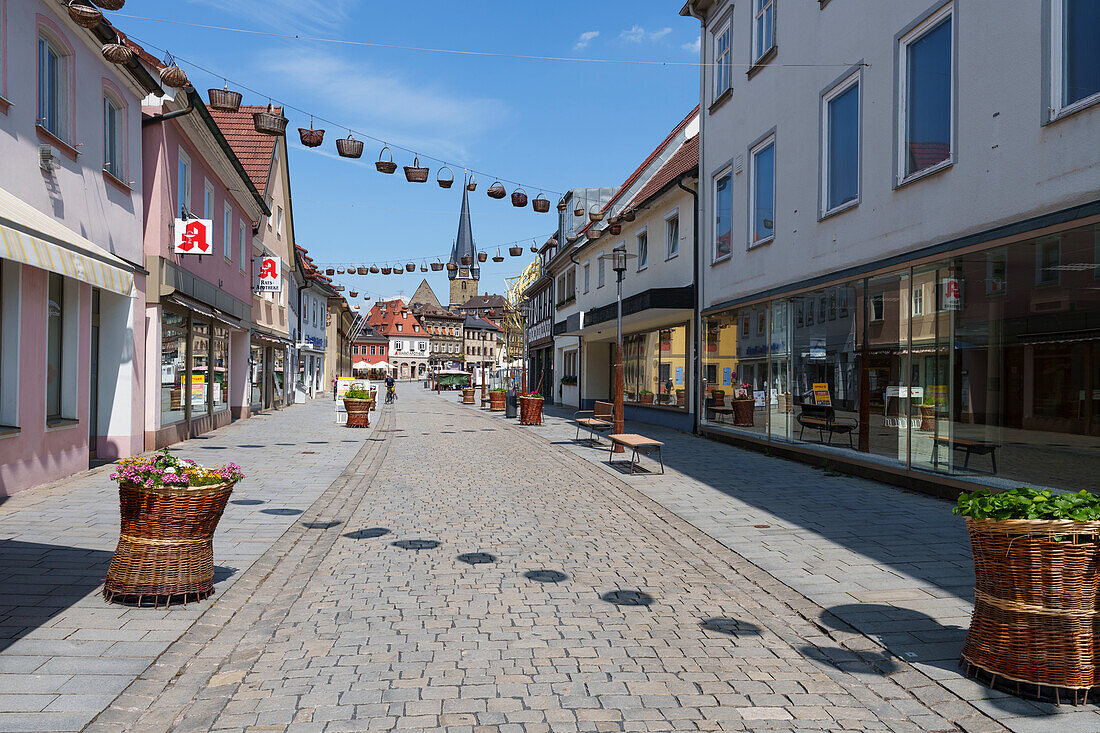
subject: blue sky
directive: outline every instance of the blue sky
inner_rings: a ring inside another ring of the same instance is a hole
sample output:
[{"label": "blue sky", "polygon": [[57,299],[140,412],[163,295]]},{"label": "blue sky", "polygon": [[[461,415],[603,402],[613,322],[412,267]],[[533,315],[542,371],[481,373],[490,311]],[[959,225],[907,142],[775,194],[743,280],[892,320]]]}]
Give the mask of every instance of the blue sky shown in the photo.
[{"label": "blue sky", "polygon": [[[691,62],[697,60],[698,22],[678,15],[681,2],[426,2],[413,5],[349,0],[129,0],[122,11],[108,15],[130,35],[290,104],[383,139],[530,185],[526,192],[533,198],[542,186],[559,192],[577,186],[618,185],[697,102],[698,72],[693,65],[668,66],[580,63],[469,56],[343,45],[224,32],[129,18],[133,16],[386,44],[551,56]],[[400,171],[389,177],[373,170],[380,146],[368,140],[361,162],[336,157],[334,139],[348,132],[326,123],[325,145],[315,151],[302,148],[296,130],[311,120],[290,112],[289,136],[296,237],[319,262],[392,262],[448,255],[456,231],[461,189],[408,184]],[[480,176],[471,200],[474,234],[479,248],[494,254],[498,244],[522,238],[543,240],[554,228],[554,212],[540,215],[485,196],[490,181]],[[416,275],[358,278],[347,282],[376,295],[411,294],[422,278]],[[529,248],[524,256],[482,266],[483,291],[504,292],[504,277],[516,274],[530,258]],[[197,89],[220,85],[221,81],[182,63]],[[446,273],[427,275],[438,295],[446,297]],[[267,99],[245,92],[245,103],[265,103]],[[412,161],[400,150],[394,156],[399,166]]]}]

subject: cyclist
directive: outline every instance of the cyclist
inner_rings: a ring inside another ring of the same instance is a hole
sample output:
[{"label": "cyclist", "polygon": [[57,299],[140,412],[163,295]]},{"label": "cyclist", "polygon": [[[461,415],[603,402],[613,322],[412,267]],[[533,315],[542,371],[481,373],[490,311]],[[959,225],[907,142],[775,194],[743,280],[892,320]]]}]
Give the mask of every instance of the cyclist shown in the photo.
[{"label": "cyclist", "polygon": [[387,404],[395,402],[397,397],[395,387],[395,381],[391,374],[385,378],[386,393],[386,397],[385,401]]}]

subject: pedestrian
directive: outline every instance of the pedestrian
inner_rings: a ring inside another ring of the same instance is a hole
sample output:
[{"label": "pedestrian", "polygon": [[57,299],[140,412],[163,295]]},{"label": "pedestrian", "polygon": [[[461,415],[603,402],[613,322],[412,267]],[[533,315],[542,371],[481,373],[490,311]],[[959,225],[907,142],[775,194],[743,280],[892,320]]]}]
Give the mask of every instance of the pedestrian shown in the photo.
[{"label": "pedestrian", "polygon": [[338,377],[334,375],[333,382],[333,400],[336,401],[337,397]]}]

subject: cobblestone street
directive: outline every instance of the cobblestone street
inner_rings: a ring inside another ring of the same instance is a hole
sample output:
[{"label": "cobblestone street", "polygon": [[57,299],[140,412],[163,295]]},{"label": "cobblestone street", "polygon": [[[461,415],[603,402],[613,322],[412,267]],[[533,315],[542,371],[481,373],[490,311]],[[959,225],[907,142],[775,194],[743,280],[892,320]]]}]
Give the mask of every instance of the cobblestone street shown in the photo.
[{"label": "cobblestone street", "polygon": [[[369,432],[333,426],[330,400],[236,424],[181,446],[181,454],[241,462],[247,473],[215,539],[216,563],[224,567],[211,600],[163,611],[107,605],[97,592],[117,531],[117,510],[105,469],[17,496],[0,506],[4,557],[24,560],[4,568],[3,640],[0,655],[0,730],[282,731],[445,730],[459,731],[782,730],[1002,731],[978,701],[971,702],[844,622],[822,623],[823,608],[714,538],[633,488],[643,477],[626,480],[587,458],[562,435],[563,420],[531,430],[407,383],[396,406],[375,412]],[[59,569],[70,568],[74,583],[64,594]]]}]

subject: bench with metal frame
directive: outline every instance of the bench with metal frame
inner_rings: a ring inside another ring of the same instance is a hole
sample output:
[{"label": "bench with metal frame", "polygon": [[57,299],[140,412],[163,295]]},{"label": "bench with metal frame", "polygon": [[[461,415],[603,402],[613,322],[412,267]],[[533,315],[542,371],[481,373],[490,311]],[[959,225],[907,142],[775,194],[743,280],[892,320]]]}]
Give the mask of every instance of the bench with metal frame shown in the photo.
[{"label": "bench with metal frame", "polygon": [[[580,441],[579,432],[582,427],[588,430],[590,437],[586,440],[593,445],[599,445],[599,432],[610,431],[613,427],[613,404],[608,402],[596,401],[593,410],[580,410],[574,413],[574,418],[577,424],[576,441]],[[578,417],[582,415],[589,415],[592,417]]]},{"label": "bench with metal frame", "polygon": [[[804,430],[808,428],[819,432],[819,441],[830,445],[834,434],[839,433],[848,435],[850,447],[854,448],[852,435],[858,427],[858,422],[850,418],[837,418],[834,407],[804,403],[799,405],[801,412],[795,417],[800,425],[799,441],[803,439]],[[829,435],[827,442],[824,437],[825,433]]]},{"label": "bench with metal frame", "polygon": [[630,463],[630,474],[634,474],[637,466],[639,454],[646,455],[656,452],[661,466],[661,474],[664,474],[663,458],[661,450],[664,443],[636,434],[612,434],[608,436],[611,443],[611,452],[607,463],[612,466],[615,446],[619,445],[632,450],[632,457]]},{"label": "bench with metal frame", "polygon": [[1001,445],[992,442],[959,438],[952,438],[940,435],[933,438],[932,458],[933,466],[938,468],[938,449],[941,445],[945,447],[965,451],[965,456],[963,470],[968,469],[971,454],[982,455],[989,455],[992,465],[992,475],[998,474],[995,453],[996,449]]}]

